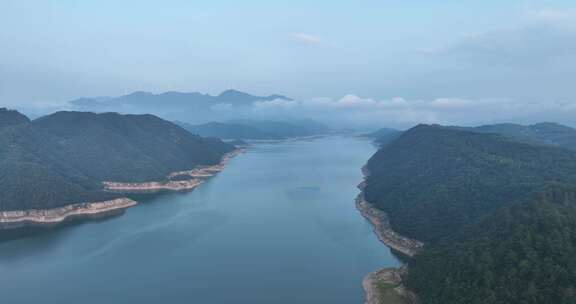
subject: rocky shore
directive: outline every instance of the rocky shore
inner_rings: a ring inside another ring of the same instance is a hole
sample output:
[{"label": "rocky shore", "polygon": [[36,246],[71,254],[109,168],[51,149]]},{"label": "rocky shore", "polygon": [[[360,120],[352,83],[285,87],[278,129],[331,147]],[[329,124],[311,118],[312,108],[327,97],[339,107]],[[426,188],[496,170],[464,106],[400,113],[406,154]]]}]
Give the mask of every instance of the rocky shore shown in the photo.
[{"label": "rocky shore", "polygon": [[114,192],[131,193],[152,193],[161,191],[165,190],[172,191],[184,191],[193,189],[202,183],[202,180],[198,179],[192,179],[188,180],[159,182],[131,183],[107,182],[103,182],[104,187],[108,191]]},{"label": "rocky shore", "polygon": [[402,283],[402,276],[407,267],[403,266],[399,268],[384,268],[370,273],[364,277],[362,284],[366,294],[365,304],[416,304],[417,302],[416,296],[411,292],[406,289]]},{"label": "rocky shore", "polygon": [[391,229],[387,214],[383,211],[375,207],[366,200],[363,192],[358,195],[356,202],[356,207],[365,218],[373,225],[374,231],[380,241],[387,245],[389,247],[409,257],[414,256],[423,246],[422,242],[400,235]]},{"label": "rocky shore", "polygon": [[209,166],[200,166],[191,170],[174,172],[169,174],[166,181],[157,181],[138,183],[130,183],[106,181],[102,183],[106,191],[126,193],[153,193],[163,191],[188,191],[195,188],[211,177],[223,170],[225,165],[230,159],[244,151],[243,147],[237,149],[224,155],[220,163]]},{"label": "rocky shore", "polygon": [[[417,297],[411,292],[406,289],[402,283],[402,276],[408,269],[405,264],[399,268],[385,268],[370,273],[366,275],[362,283],[366,296],[365,304],[384,304],[417,303]],[[402,254],[408,257],[412,257],[419,252],[424,245],[422,242],[400,235],[391,228],[387,214],[382,210],[377,208],[366,200],[364,190],[366,179],[370,173],[365,166],[362,170],[364,176],[364,180],[358,187],[361,191],[356,200],[356,206],[359,211],[372,225],[375,233],[380,241],[389,247]],[[387,298],[390,303],[383,303],[382,298]]]},{"label": "rocky shore", "polygon": [[[52,226],[71,219],[94,218],[104,217],[122,213],[126,209],[130,207],[135,206],[137,202],[128,198],[119,198],[117,199],[99,202],[88,202],[72,204],[61,207],[49,209],[37,209],[8,211],[0,212],[0,230],[14,229],[29,226]],[[127,193],[145,193],[156,192],[164,190],[175,191],[181,191],[193,189],[202,183],[208,178],[223,170],[225,164],[233,157],[244,151],[244,149],[236,149],[223,157],[220,163],[212,166],[203,166],[187,171],[174,172],[167,177],[167,181],[163,182],[129,183],[107,182],[103,182],[104,189],[108,191]]]},{"label": "rocky shore", "polygon": [[51,209],[37,209],[13,211],[8,211],[0,212],[0,229],[11,229],[35,225],[39,226],[54,225],[73,218],[89,218],[107,216],[123,212],[124,210],[137,204],[137,202],[127,198],[119,198],[117,199],[99,202],[79,203]]}]

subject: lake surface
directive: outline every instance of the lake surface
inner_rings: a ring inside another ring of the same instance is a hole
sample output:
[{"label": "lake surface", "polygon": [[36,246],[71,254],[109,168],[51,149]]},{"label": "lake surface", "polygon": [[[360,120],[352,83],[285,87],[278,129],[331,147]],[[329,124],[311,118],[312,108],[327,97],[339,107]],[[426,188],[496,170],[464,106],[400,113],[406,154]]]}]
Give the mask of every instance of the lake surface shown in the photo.
[{"label": "lake surface", "polygon": [[399,265],[388,249],[373,235],[371,227],[355,209],[354,199],[358,192],[356,186],[362,179],[360,169],[375,150],[370,141],[352,137],[336,137],[258,144],[229,162],[224,171],[190,193],[174,193],[156,196],[129,210],[124,215],[104,221],[84,223],[21,239],[0,243],[0,296],[3,303],[139,303],[251,303],[316,303],[363,303],[361,282],[364,275],[381,267]]}]

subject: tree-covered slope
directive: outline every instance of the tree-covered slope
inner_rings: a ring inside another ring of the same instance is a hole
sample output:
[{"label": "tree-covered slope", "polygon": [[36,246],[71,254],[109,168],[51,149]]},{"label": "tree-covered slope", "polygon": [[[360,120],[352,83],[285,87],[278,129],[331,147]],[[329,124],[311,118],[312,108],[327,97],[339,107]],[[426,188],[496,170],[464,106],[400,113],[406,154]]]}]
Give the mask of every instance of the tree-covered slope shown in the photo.
[{"label": "tree-covered slope", "polygon": [[389,214],[393,229],[403,234],[426,242],[424,249],[408,262],[409,270],[404,279],[407,286],[418,295],[422,304],[576,303],[576,152],[554,146],[536,145],[508,136],[437,126],[421,125],[405,132],[398,138],[379,150],[368,162],[369,175],[365,189],[368,200]]},{"label": "tree-covered slope", "polygon": [[29,123],[31,121],[26,116],[14,110],[10,110],[5,108],[0,108],[0,128],[10,126]]},{"label": "tree-covered slope", "polygon": [[546,303],[565,304],[576,303],[576,188],[560,189],[545,192],[533,201],[502,208],[476,225],[456,234],[453,238],[431,246],[415,258],[411,263],[406,281],[408,286],[420,296],[423,304],[482,304],[515,303],[537,304]]},{"label": "tree-covered slope", "polygon": [[508,123],[503,124],[485,125],[473,128],[462,128],[462,129],[479,132],[488,133],[495,133],[503,135],[515,140],[533,144],[548,145],[556,146],[573,150],[576,150],[576,129],[556,123],[544,122],[531,125],[523,125]]},{"label": "tree-covered slope", "polygon": [[78,170],[68,165],[65,158],[61,157],[59,151],[52,151],[47,149],[49,142],[59,140],[51,135],[37,132],[29,125],[0,129],[0,193],[0,211],[35,209],[47,209],[75,203],[107,200],[118,196],[101,191],[101,185],[97,181],[89,179]]},{"label": "tree-covered slope", "polygon": [[79,112],[59,112],[24,124],[0,129],[0,193],[0,211],[36,208],[50,208],[75,203],[109,199],[117,196],[102,191],[101,181],[139,182],[165,179],[167,174],[174,171],[188,170],[200,165],[209,165],[218,163],[224,154],[231,151],[233,147],[218,140],[200,138],[171,123],[150,115],[121,115],[113,113],[98,114]]},{"label": "tree-covered slope", "polygon": [[576,153],[566,150],[553,147],[531,145],[512,141],[502,136],[457,130],[438,126],[420,125],[405,132],[398,138],[381,149],[369,160],[367,166],[371,176],[367,179],[366,194],[369,201],[390,214],[392,227],[400,233],[426,242],[436,240],[488,214],[499,207],[524,199],[533,193],[539,191],[546,183],[555,181],[571,183],[576,182]]},{"label": "tree-covered slope", "polygon": [[96,114],[85,112],[60,112],[35,120],[32,124],[33,128],[39,132],[44,132],[57,136],[59,140],[48,142],[49,151],[57,151],[61,158],[87,176],[97,180],[128,181],[145,181],[163,179],[169,172],[191,169],[199,165],[209,165],[218,163],[223,155],[234,148],[230,145],[217,141],[208,140],[190,133],[172,123],[151,115],[122,115],[115,113]]}]

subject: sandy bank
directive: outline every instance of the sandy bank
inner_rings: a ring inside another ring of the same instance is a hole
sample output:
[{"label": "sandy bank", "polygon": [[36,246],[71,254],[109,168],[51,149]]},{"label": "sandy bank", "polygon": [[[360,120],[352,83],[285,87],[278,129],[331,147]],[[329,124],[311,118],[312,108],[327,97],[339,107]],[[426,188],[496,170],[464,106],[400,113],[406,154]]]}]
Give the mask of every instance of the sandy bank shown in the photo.
[{"label": "sandy bank", "polygon": [[356,199],[356,207],[360,212],[373,226],[374,231],[380,241],[389,247],[409,257],[414,256],[423,246],[422,242],[400,235],[391,229],[387,214],[383,211],[375,207],[365,200],[364,194],[362,191]]},{"label": "sandy bank", "polygon": [[109,181],[102,182],[105,190],[114,192],[129,193],[152,193],[162,191],[188,191],[195,188],[204,182],[204,181],[222,171],[229,160],[235,156],[243,152],[246,149],[238,148],[231,152],[224,155],[220,163],[209,166],[200,166],[191,170],[173,172],[168,175],[166,181],[157,181],[138,183],[115,182]]},{"label": "sandy bank", "polygon": [[0,229],[11,229],[31,225],[51,225],[60,223],[68,219],[74,218],[91,217],[97,217],[106,216],[123,212],[127,208],[134,206],[137,202],[127,198],[117,199],[99,202],[81,203],[73,204],[62,207],[47,209],[36,209],[13,211],[8,211],[0,212]]},{"label": "sandy bank", "polygon": [[407,290],[402,283],[402,275],[406,270],[405,266],[398,268],[386,268],[367,274],[363,280],[362,284],[366,294],[365,304],[413,304],[417,303],[416,297],[411,292]]}]

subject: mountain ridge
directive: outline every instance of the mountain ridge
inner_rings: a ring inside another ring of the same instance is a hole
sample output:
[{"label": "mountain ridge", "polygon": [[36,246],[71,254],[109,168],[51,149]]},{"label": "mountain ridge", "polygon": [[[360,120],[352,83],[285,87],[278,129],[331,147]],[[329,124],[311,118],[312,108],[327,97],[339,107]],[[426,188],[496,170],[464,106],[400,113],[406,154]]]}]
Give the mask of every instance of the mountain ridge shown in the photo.
[{"label": "mountain ridge", "polygon": [[[104,192],[102,181],[134,182],[157,181],[167,180],[169,174],[175,171],[191,170],[199,166],[218,165],[225,154],[231,152],[234,147],[215,139],[206,139],[192,134],[176,125],[152,115],[123,115],[116,113],[107,113],[99,114],[83,112],[60,111],[17,126],[0,129],[0,189],[4,195],[0,199],[0,211],[55,208],[75,203],[95,201],[104,201],[121,197],[117,194]],[[35,186],[34,191],[27,191],[31,184]]]},{"label": "mountain ridge", "polygon": [[574,303],[576,296],[572,291],[576,288],[574,256],[576,252],[576,236],[576,152],[562,147],[530,143],[516,137],[493,132],[480,132],[463,128],[421,124],[404,132],[398,137],[378,150],[368,162],[367,167],[370,174],[366,177],[365,197],[370,204],[386,213],[394,232],[426,242],[408,262],[408,271],[403,274],[403,283],[412,291],[416,293],[423,304],[506,303]]}]

